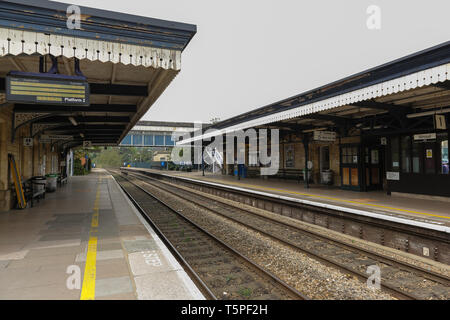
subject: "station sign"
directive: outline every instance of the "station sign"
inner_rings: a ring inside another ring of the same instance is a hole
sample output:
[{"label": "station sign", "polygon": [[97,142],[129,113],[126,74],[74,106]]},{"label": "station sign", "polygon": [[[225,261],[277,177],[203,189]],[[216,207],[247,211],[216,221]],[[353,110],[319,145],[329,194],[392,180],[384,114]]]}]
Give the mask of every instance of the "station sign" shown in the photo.
[{"label": "station sign", "polygon": [[53,135],[43,134],[42,136],[41,134],[41,139],[44,140],[64,140],[68,141],[73,140],[73,136],[69,135]]},{"label": "station sign", "polygon": [[336,132],[330,131],[314,131],[314,134],[313,139],[317,141],[330,142],[335,142],[336,138]]},{"label": "station sign", "polygon": [[428,141],[432,141],[436,140],[436,133],[429,133],[425,134],[418,134],[414,135],[414,141],[424,141],[422,142]]},{"label": "station sign", "polygon": [[436,114],[434,118],[435,129],[444,130],[448,129],[447,128],[446,123],[446,119],[445,115],[442,115]]},{"label": "station sign", "polygon": [[48,76],[40,78],[37,76],[40,74],[32,74],[33,76],[8,75],[6,78],[6,100],[9,102],[19,103],[38,104],[71,105],[71,106],[78,105],[89,106],[89,84],[85,81],[75,81],[60,79]]}]

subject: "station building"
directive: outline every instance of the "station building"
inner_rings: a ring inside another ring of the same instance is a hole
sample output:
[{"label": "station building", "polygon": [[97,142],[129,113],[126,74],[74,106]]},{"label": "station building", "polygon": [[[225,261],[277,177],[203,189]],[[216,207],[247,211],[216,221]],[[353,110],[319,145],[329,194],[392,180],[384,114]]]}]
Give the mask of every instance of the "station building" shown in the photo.
[{"label": "station building", "polygon": [[118,145],[170,84],[181,69],[181,54],[196,32],[196,26],[188,24],[143,17],[84,7],[80,7],[81,28],[68,28],[68,4],[42,0],[28,1],[0,1],[0,211],[9,210],[13,205],[14,191],[12,174],[9,159],[13,156],[22,181],[52,173],[67,173],[70,150],[78,146],[99,146]]},{"label": "station building", "polygon": [[[450,197],[450,182],[448,150],[450,99],[450,41],[303,93],[239,115],[203,129],[216,129],[215,133],[201,134],[178,144],[193,143],[201,139],[206,146],[216,137],[249,129],[279,129],[280,168],[275,176],[264,177],[291,178],[305,181],[304,172],[310,172],[310,180],[317,185],[327,183],[332,172],[331,184],[339,188],[357,191],[383,190],[390,194],[418,194],[445,197]],[[247,176],[259,176],[260,166],[249,167],[249,158],[259,156],[249,153],[249,138],[245,144]],[[222,173],[233,175],[237,172],[234,165],[228,164]],[[236,147],[232,163],[236,161],[237,150],[244,146]]]}]

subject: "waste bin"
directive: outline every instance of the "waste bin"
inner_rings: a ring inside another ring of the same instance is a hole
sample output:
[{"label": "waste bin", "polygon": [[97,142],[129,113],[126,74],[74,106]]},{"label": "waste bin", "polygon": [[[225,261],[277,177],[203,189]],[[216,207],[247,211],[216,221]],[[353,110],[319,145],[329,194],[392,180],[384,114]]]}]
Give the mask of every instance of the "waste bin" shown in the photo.
[{"label": "waste bin", "polygon": [[34,176],[36,177],[32,177],[32,184],[33,192],[34,194],[45,190],[46,184],[46,177],[42,176]]},{"label": "waste bin", "polygon": [[330,170],[325,170],[321,172],[321,180],[323,184],[327,185],[331,185],[333,182],[333,172]]},{"label": "waste bin", "polygon": [[57,185],[57,181],[58,175],[56,174],[50,174],[46,175],[47,184],[46,185],[46,191],[48,192],[52,192],[56,191]]}]

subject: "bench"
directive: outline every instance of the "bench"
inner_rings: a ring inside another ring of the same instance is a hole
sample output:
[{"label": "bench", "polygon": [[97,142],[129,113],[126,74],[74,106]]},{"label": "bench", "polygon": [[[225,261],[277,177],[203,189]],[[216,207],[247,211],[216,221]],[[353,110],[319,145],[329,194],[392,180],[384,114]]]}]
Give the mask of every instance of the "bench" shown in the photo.
[{"label": "bench", "polygon": [[289,168],[281,168],[277,171],[279,172],[275,175],[269,176],[269,178],[289,179],[296,180],[299,182],[301,181],[299,180],[303,180],[303,170],[299,169]]},{"label": "bench", "polygon": [[[267,176],[270,178],[286,179],[299,180],[297,181],[303,180],[303,170],[301,169],[287,168],[284,169],[280,168],[277,173],[278,174]],[[247,177],[252,178],[254,178],[260,176],[260,168],[258,167],[249,167],[247,170]]]},{"label": "bench", "polygon": [[[24,192],[25,198],[27,202],[30,202],[32,208],[34,205],[34,199],[38,199],[38,203],[41,198],[45,200],[45,189],[46,183],[34,181],[32,178],[27,180],[22,183]],[[34,190],[34,186],[38,186],[36,185],[40,185],[44,187],[38,190]]]},{"label": "bench", "polygon": [[67,184],[67,180],[68,180],[67,176],[58,175],[57,181],[58,185],[58,186],[62,186],[63,184]]}]

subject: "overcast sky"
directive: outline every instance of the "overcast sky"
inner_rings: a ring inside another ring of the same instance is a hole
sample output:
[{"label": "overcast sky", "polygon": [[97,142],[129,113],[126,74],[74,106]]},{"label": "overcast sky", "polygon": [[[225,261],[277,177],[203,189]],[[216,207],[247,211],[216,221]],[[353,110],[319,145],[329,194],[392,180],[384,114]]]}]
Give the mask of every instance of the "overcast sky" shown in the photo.
[{"label": "overcast sky", "polygon": [[[144,120],[183,121],[207,121],[217,116],[222,120],[277,101],[406,55],[450,40],[450,0],[411,1],[401,0],[312,0],[308,1],[292,0],[128,0],[65,0],[74,4],[175,21],[197,24],[198,32],[182,55],[182,68],[180,73],[145,116]],[[381,30],[369,30],[365,24],[369,16],[366,11],[370,5],[377,5],[381,10]]]}]

